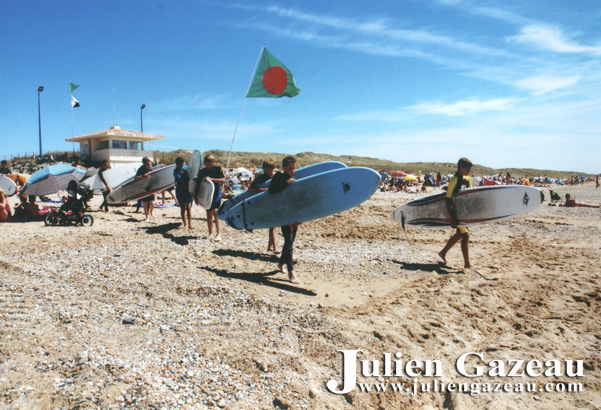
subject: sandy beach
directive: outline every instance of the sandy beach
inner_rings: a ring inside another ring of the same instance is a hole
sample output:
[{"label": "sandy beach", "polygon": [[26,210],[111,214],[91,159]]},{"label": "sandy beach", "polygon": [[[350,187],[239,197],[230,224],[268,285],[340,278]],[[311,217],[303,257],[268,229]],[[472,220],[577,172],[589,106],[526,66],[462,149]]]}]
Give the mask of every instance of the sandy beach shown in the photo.
[{"label": "sandy beach", "polygon": [[[93,227],[45,227],[42,222],[2,223],[2,250],[0,254],[0,409],[140,408],[315,409],[397,409],[401,408],[494,409],[601,408],[601,274],[599,252],[601,245],[601,209],[549,207],[547,187],[543,189],[548,201],[529,214],[508,221],[471,227],[471,260],[481,269],[464,271],[459,245],[450,250],[446,266],[437,257],[452,229],[409,229],[406,234],[389,216],[395,207],[425,194],[379,193],[350,211],[301,225],[294,247],[300,285],[293,285],[277,269],[277,258],[266,253],[268,232],[223,229],[221,244],[208,238],[204,209],[193,207],[195,230],[180,229],[179,207],[156,209],[157,223],[145,223],[133,207],[112,207],[108,215],[97,211],[101,196],[93,198]],[[357,383],[405,383],[407,388],[438,383],[512,384],[511,391],[484,392],[396,391],[389,384],[385,391],[363,391],[359,385],[347,394],[333,394],[325,385],[330,380],[342,381],[342,355],[338,350],[361,350],[358,360],[380,360],[382,368],[380,377],[365,377],[357,367]],[[550,359],[582,361],[582,376],[568,377],[564,367],[561,376],[516,377],[487,375],[492,360],[501,360],[510,371],[509,360],[539,361],[543,364]],[[384,353],[399,353],[403,361],[440,360],[442,376],[392,377],[384,376]],[[601,203],[601,190],[592,184],[553,188],[562,196],[569,192],[583,202]],[[482,361],[472,355],[466,368],[474,375],[476,365],[484,367],[485,375],[472,378],[461,375],[455,367],[459,356],[471,352],[482,354]],[[535,391],[514,392],[515,384],[536,385]],[[545,391],[546,384],[561,385],[566,391]],[[572,384],[581,384],[581,391],[567,392]],[[284,239],[278,234],[280,250]]]}]

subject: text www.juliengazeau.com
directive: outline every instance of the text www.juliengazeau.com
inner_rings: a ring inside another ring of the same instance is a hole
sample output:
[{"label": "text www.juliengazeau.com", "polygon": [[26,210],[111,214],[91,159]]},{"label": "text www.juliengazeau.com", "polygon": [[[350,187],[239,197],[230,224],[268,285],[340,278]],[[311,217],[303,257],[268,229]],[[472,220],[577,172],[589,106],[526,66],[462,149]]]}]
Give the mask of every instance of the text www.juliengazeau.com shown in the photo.
[{"label": "text www.juliengazeau.com", "polygon": [[511,392],[518,393],[522,392],[529,393],[551,392],[568,393],[576,393],[584,391],[582,383],[553,382],[545,383],[489,383],[483,382],[461,383],[447,383],[442,380],[434,380],[427,382],[418,382],[408,383],[402,382],[394,383],[390,382],[386,383],[357,383],[357,387],[360,392],[373,393],[391,391],[395,393],[414,395],[421,394],[454,392],[471,394],[475,396],[484,393],[490,393]]}]

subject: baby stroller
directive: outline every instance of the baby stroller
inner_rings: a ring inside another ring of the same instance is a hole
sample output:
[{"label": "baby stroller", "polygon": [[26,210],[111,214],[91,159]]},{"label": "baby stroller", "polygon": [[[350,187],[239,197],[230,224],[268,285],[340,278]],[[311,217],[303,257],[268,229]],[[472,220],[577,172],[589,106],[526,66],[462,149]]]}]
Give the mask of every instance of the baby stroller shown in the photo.
[{"label": "baby stroller", "polygon": [[93,193],[88,185],[73,180],[69,182],[67,190],[68,197],[66,202],[61,206],[59,210],[54,210],[46,215],[45,222],[45,226],[70,225],[80,225],[88,227],[93,225],[94,220],[92,216],[84,212],[87,207],[87,201],[93,197]]},{"label": "baby stroller", "polygon": [[550,193],[551,201],[552,203],[558,201],[562,201],[562,199],[559,194],[555,191],[551,189],[550,188]]}]

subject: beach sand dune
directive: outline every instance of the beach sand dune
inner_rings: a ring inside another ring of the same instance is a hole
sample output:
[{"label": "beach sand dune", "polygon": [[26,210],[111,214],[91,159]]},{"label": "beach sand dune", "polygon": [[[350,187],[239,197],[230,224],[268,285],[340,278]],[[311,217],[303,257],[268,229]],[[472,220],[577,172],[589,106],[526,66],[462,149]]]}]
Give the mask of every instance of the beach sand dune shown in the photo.
[{"label": "beach sand dune", "polygon": [[[94,227],[45,227],[39,222],[3,224],[0,258],[0,407],[13,409],[52,408],[195,408],[394,409],[407,407],[467,409],[530,408],[600,408],[601,283],[600,278],[601,212],[597,209],[554,207],[546,203],[527,215],[503,222],[471,228],[471,260],[481,268],[463,272],[459,246],[448,253],[449,265],[442,265],[437,255],[451,233],[450,229],[411,229],[406,233],[389,217],[393,208],[419,195],[378,193],[365,203],[341,214],[303,224],[297,237],[295,254],[300,285],[293,285],[277,269],[277,258],[265,252],[268,232],[224,230],[221,245],[208,239],[204,211],[193,207],[195,230],[180,229],[179,207],[157,208],[158,222],[143,223],[132,207],[112,208],[109,214],[94,212]],[[358,387],[344,396],[328,392],[326,381],[342,379],[342,350],[361,350],[359,360],[383,360],[383,353],[402,353],[402,360],[440,360],[443,377],[365,377],[357,370],[359,383],[433,383],[434,379],[448,383],[537,383],[536,391],[485,393],[418,392],[416,396],[392,390],[364,392]],[[455,368],[456,358],[469,351],[483,354],[483,364],[471,359],[467,369],[496,360],[582,360],[584,377],[462,377]],[[562,196],[568,191],[584,202],[601,202],[601,191],[591,185],[555,188]],[[582,392],[538,392],[546,383],[582,383]]]}]

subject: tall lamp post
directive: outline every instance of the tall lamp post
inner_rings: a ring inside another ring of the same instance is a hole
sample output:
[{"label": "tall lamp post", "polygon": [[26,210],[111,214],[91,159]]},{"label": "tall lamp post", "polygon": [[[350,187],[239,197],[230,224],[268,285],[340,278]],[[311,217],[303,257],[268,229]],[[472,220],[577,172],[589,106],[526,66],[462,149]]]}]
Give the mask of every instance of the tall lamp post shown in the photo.
[{"label": "tall lamp post", "polygon": [[40,100],[40,94],[44,89],[43,85],[38,88],[38,109],[39,129],[39,148],[40,154],[39,152],[40,158],[42,155],[42,138],[41,123],[41,119]]},{"label": "tall lamp post", "polygon": [[142,104],[141,109],[141,132],[143,132],[143,117],[142,112],[143,114],[143,109],[145,109],[146,105],[144,104]]}]

